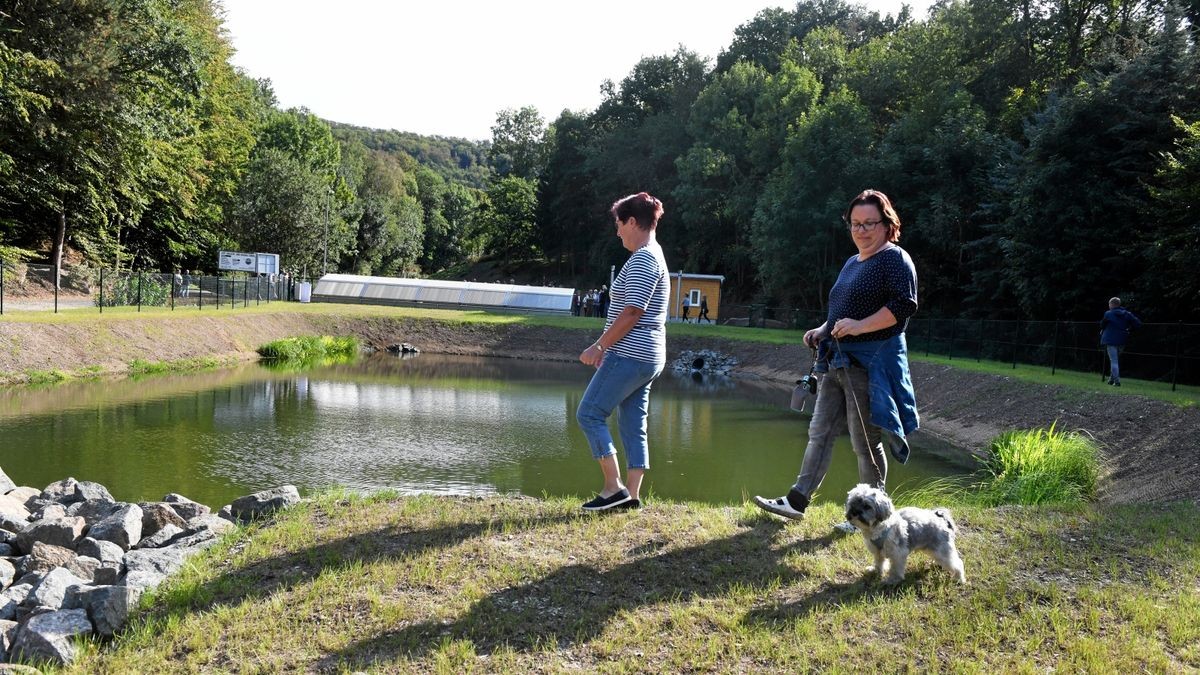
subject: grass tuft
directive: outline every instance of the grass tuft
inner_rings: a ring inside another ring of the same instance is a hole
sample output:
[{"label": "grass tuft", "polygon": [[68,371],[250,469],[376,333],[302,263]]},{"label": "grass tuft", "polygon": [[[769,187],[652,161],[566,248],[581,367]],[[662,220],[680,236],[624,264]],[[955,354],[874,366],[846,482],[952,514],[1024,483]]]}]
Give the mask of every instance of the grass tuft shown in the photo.
[{"label": "grass tuft", "polygon": [[52,384],[62,382],[71,379],[71,375],[64,371],[55,369],[49,370],[31,370],[26,373],[29,384]]},{"label": "grass tuft", "polygon": [[273,341],[260,347],[256,351],[266,359],[278,362],[309,362],[327,359],[352,358],[359,352],[359,343],[357,338],[350,336],[333,337],[329,336],[300,336]]},{"label": "grass tuft", "polygon": [[919,505],[955,503],[986,507],[1004,505],[1042,505],[1077,506],[1094,500],[1103,467],[1096,444],[1088,436],[1075,432],[1061,432],[1053,425],[1048,429],[1005,432],[992,440],[987,457],[981,461],[981,467],[975,476],[966,479],[949,477],[931,480],[903,494],[905,503]]},{"label": "grass tuft", "polygon": [[129,371],[131,375],[151,375],[184,372],[192,372],[217,368],[226,365],[220,359],[212,357],[203,357],[168,361],[148,361],[141,359],[133,359],[129,364]]}]

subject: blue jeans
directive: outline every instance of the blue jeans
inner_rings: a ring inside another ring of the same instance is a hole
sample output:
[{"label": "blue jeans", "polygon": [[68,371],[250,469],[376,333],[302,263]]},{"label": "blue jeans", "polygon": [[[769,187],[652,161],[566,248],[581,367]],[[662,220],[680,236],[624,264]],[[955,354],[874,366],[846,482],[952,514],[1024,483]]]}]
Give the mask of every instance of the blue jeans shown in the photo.
[{"label": "blue jeans", "polygon": [[649,394],[652,383],[662,372],[664,364],[641,361],[621,356],[611,352],[604,355],[602,363],[593,376],[577,409],[576,419],[590,445],[593,457],[597,460],[615,454],[616,450],[606,420],[619,407],[618,426],[629,469],[648,469],[647,419],[649,406]]},{"label": "blue jeans", "polygon": [[1123,350],[1123,345],[1106,345],[1107,350],[1110,363],[1110,381],[1119,383],[1120,379],[1118,361],[1120,352]]}]

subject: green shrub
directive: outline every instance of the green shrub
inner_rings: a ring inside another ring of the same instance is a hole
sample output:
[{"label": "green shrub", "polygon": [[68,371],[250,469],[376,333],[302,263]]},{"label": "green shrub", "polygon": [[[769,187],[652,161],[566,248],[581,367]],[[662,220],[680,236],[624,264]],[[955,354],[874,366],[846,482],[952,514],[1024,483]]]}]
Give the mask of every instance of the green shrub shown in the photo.
[{"label": "green shrub", "polygon": [[325,359],[353,358],[359,351],[359,341],[351,336],[334,337],[326,336],[302,336],[273,341],[258,348],[257,352],[266,359],[276,362],[313,362]]},{"label": "green shrub", "polygon": [[991,440],[988,456],[982,460],[979,472],[967,478],[944,478],[930,481],[914,489],[903,492],[899,500],[905,504],[930,506],[955,503],[978,506],[1019,505],[1076,505],[1095,499],[1102,465],[1096,445],[1089,437],[1073,432],[1059,432],[1054,424],[1048,429],[1006,432]]},{"label": "green shrub", "polygon": [[[125,276],[117,276],[113,278],[105,277],[103,293],[95,293],[95,304],[100,305],[102,296],[104,307],[125,306],[134,306],[139,304],[139,277],[135,272]],[[141,278],[141,306],[166,306],[170,301],[172,281],[159,275],[144,274]]]}]

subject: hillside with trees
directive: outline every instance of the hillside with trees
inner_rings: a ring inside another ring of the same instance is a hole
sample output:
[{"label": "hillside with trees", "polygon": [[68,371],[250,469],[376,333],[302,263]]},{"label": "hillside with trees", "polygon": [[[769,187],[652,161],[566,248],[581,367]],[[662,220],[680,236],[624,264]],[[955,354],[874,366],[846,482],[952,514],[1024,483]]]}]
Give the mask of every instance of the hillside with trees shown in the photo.
[{"label": "hillside with trees", "polygon": [[854,251],[839,218],[847,200],[866,186],[891,194],[905,225],[901,242],[918,264],[923,313],[980,318],[1091,318],[1109,295],[1120,295],[1149,320],[1200,320],[1200,280],[1190,259],[1200,243],[1195,191],[1200,169],[1200,75],[1196,1],[946,0],[934,4],[925,20],[879,14],[843,0],[809,0],[787,8],[765,9],[736,30],[732,43],[712,62],[685,49],[642,59],[620,82],[601,82],[602,100],[594,110],[564,111],[548,122],[532,107],[499,111],[490,140],[482,143],[329,123],[302,109],[280,110],[269,84],[234,69],[217,5],[210,0],[44,0],[12,3],[0,13],[0,257],[57,262],[68,248],[96,266],[211,269],[218,248],[273,251],[296,273],[449,274],[482,259],[535,267],[559,283],[597,284],[626,257],[611,231],[607,206],[616,198],[643,188],[663,198],[667,208],[660,235],[672,267],[725,275],[731,296],[786,306],[819,309],[844,260]]}]

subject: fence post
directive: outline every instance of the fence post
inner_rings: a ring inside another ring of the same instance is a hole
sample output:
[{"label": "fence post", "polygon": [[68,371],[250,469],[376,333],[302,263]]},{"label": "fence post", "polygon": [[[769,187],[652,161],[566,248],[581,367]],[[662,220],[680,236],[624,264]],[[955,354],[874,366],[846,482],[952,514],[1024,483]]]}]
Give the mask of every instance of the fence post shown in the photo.
[{"label": "fence post", "polygon": [[977,363],[981,361],[981,356],[982,348],[984,337],[984,320],[980,318],[979,325],[979,339],[977,345]]},{"label": "fence post", "polygon": [[175,309],[175,300],[176,290],[173,272],[171,276],[170,307],[172,311]]},{"label": "fence post", "polygon": [[1017,363],[1019,343],[1021,333],[1020,332],[1020,321],[1019,319],[1015,321],[1014,332],[1012,358],[1012,369],[1015,370]]},{"label": "fence post", "polygon": [[949,360],[953,360],[953,351],[955,346],[956,336],[956,331],[957,319],[951,319],[951,327],[949,347],[948,352]]},{"label": "fence post", "polygon": [[[58,269],[55,274],[54,295],[54,313],[58,314],[59,294],[59,288],[61,281],[61,269]],[[59,266],[61,268],[61,262]]]},{"label": "fence post", "polygon": [[142,271],[139,271],[138,274],[137,311],[140,312],[142,305],[142,281],[143,275]]},{"label": "fence post", "polygon": [[99,288],[100,300],[99,305],[101,314],[103,313],[104,301],[104,269],[102,265],[99,271]]},{"label": "fence post", "polygon": [[1182,321],[1177,321],[1177,329],[1175,350],[1173,371],[1172,374],[1172,391],[1176,391],[1177,381],[1177,375],[1178,371],[1181,347],[1181,341],[1183,329],[1182,326]]},{"label": "fence post", "polygon": [[232,278],[229,281],[229,287],[231,299],[231,310],[236,308],[236,279]]},{"label": "fence post", "polygon": [[1052,375],[1056,374],[1056,361],[1058,346],[1059,325],[1059,321],[1056,319],[1054,323],[1054,331],[1052,353]]},{"label": "fence post", "polygon": [[4,299],[4,273],[6,264],[0,259],[0,315],[3,315]]}]

